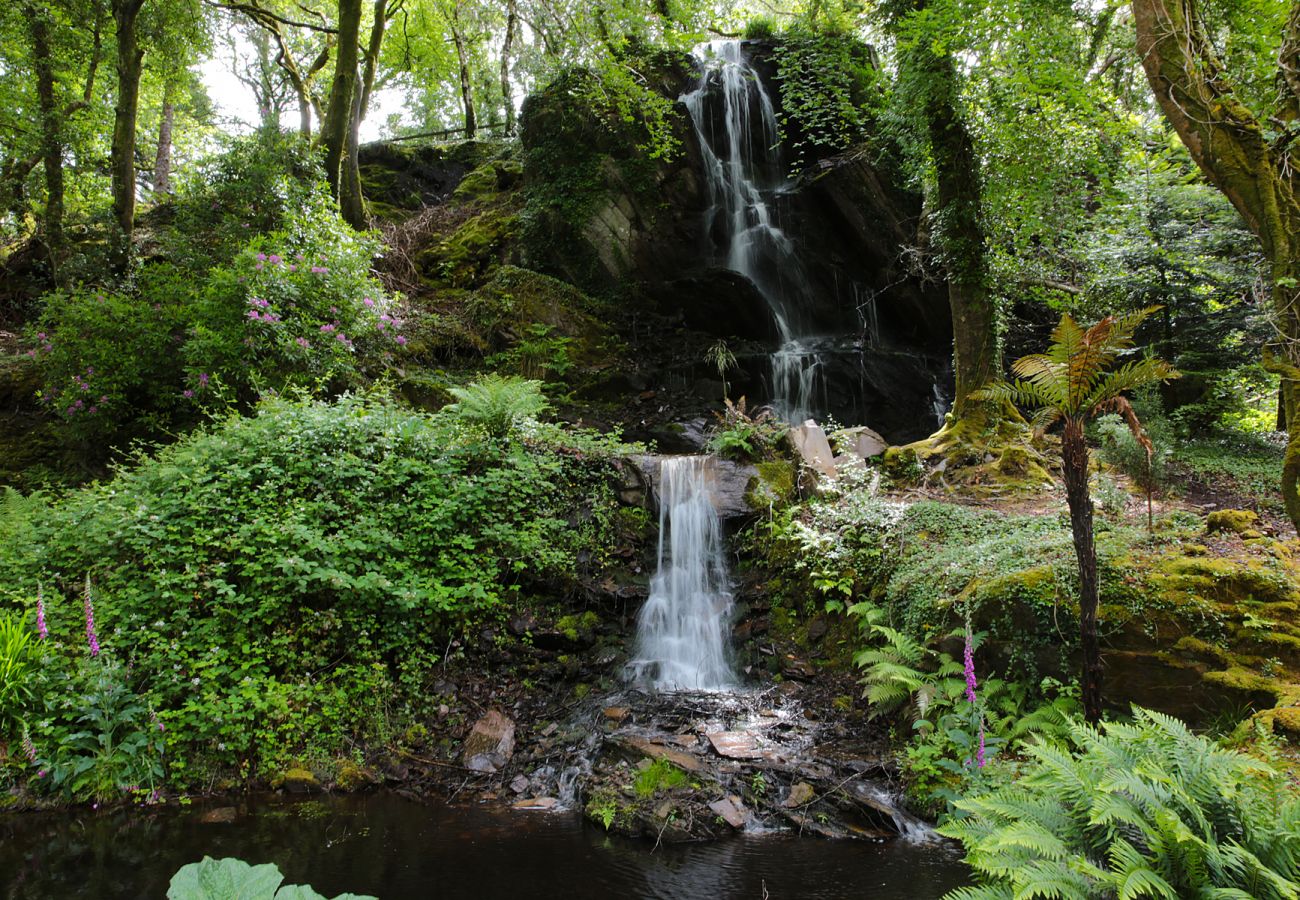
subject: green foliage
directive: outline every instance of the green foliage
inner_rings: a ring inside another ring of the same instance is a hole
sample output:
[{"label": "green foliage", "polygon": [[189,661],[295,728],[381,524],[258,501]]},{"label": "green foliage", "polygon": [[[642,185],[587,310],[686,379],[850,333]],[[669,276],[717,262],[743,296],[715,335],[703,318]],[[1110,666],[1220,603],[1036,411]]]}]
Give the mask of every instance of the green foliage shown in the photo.
[{"label": "green foliage", "polygon": [[[308,886],[297,885],[280,886],[284,877],[276,866],[270,863],[253,866],[237,858],[215,859],[206,856],[201,862],[188,864],[176,872],[168,886],[167,900],[327,900]],[[333,900],[376,900],[372,897],[347,893],[336,896]]]},{"label": "green foliage", "polygon": [[774,52],[780,89],[782,145],[797,171],[815,160],[844,150],[865,138],[874,119],[885,102],[885,91],[870,48],[850,35],[816,30],[801,25],[785,30],[775,44]]},{"label": "green foliage", "polygon": [[746,21],[743,34],[746,40],[769,40],[776,36],[778,27],[774,18],[770,16],[756,16]]},{"label": "green foliage", "polygon": [[707,445],[708,452],[739,461],[755,461],[771,457],[778,443],[786,434],[788,427],[767,408],[758,408],[752,415],[748,412],[745,397],[741,398],[734,403],[726,398],[724,411],[716,415],[718,420],[711,431]]},{"label": "green foliage", "polygon": [[39,660],[37,650],[32,641],[32,634],[21,616],[0,613],[0,741],[13,735],[32,696],[32,678]]},{"label": "green foliage", "polygon": [[44,385],[38,395],[42,405],[62,423],[65,436],[83,448],[108,439],[152,435],[171,424],[182,406],[179,348],[185,337],[188,293],[194,288],[185,272],[168,265],[151,266],[141,277],[138,292],[117,292],[92,288],[51,294],[45,298],[45,312],[35,326],[29,328],[30,354],[38,360]]},{"label": "green foliage", "polygon": [[570,581],[583,571],[579,551],[595,565],[608,555],[617,505],[606,459],[616,445],[602,438],[540,427],[527,446],[516,440],[491,440],[449,415],[430,416],[398,409],[381,400],[348,396],[335,403],[267,400],[252,418],[230,418],[159,452],[107,482],[0,519],[0,598],[31,595],[43,581],[52,638],[77,642],[79,574],[94,569],[98,595],[96,611],[106,646],[129,657],[139,685],[166,725],[172,781],[187,784],[214,768],[254,775],[275,771],[304,747],[325,754],[384,737],[392,718],[421,699],[437,649],[473,621],[505,612],[535,581]]},{"label": "green foliage", "polygon": [[126,668],[109,652],[91,657],[80,652],[69,657],[47,654],[37,686],[42,708],[32,727],[32,739],[37,752],[36,764],[43,773],[30,785],[55,793],[68,800],[106,802],[134,795],[151,799],[163,780],[164,733],[144,698],[132,684]]},{"label": "green foliage", "polygon": [[1095,425],[1103,460],[1129,476],[1136,486],[1156,493],[1167,487],[1172,477],[1171,466],[1173,458],[1173,436],[1166,420],[1155,410],[1141,416],[1145,433],[1151,444],[1150,452],[1135,436],[1131,427],[1119,414],[1110,413],[1097,418]]},{"label": "green foliage", "polygon": [[492,438],[504,438],[516,431],[527,428],[536,418],[548,409],[548,404],[541,390],[541,382],[516,377],[490,374],[467,386],[448,389],[457,402],[446,407],[447,411],[463,423],[479,428]]},{"label": "green foliage", "polygon": [[1077,723],[1070,727],[1070,752],[1046,742],[1027,748],[1033,764],[1010,784],[957,801],[957,812],[940,831],[963,842],[981,885],[949,893],[950,900],[1014,897],[1140,898],[1233,897],[1275,900],[1300,896],[1300,800],[1282,775],[1256,759],[1222,749],[1168,716],[1135,708],[1133,724],[1108,724],[1102,731]]},{"label": "green foliage", "polygon": [[1278,475],[1284,452],[1284,443],[1261,436],[1228,431],[1222,432],[1180,444],[1176,460],[1177,465],[1197,480],[1230,490],[1279,513],[1283,510]]},{"label": "green foliage", "polygon": [[633,784],[636,795],[644,800],[662,791],[671,790],[687,783],[687,775],[683,770],[664,759],[658,759],[645,768],[638,772]]},{"label": "green foliage", "polygon": [[175,214],[170,226],[161,232],[164,258],[176,265],[196,272],[227,263],[253,237],[283,230],[293,216],[327,191],[323,170],[312,146],[294,134],[263,128],[252,135],[230,140],[222,150],[198,161],[184,172],[175,203]]}]

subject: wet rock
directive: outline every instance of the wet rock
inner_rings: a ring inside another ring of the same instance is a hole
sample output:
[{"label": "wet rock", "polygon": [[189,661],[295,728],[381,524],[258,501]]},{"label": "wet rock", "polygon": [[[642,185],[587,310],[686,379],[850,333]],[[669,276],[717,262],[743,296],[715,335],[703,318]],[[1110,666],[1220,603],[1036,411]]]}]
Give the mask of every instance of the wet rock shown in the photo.
[{"label": "wet rock", "polygon": [[462,758],[466,767],[472,768],[470,761],[476,757],[484,755],[495,755],[502,758],[503,764],[509,760],[513,753],[515,744],[515,722],[498,710],[491,710],[479,719],[472,728],[463,745]]},{"label": "wet rock", "polygon": [[637,754],[656,760],[663,759],[689,772],[700,772],[703,767],[701,760],[693,754],[652,742],[648,739],[632,735],[619,735],[614,738],[614,744]]},{"label": "wet rock", "polygon": [[709,804],[709,809],[722,818],[733,828],[739,829],[743,828],[749,817],[749,812],[739,797],[730,795],[722,799]]},{"label": "wet rock", "polygon": [[229,824],[235,822],[238,817],[238,813],[235,807],[221,807],[206,811],[199,819],[200,822],[206,824]]},{"label": "wet rock", "polygon": [[803,806],[812,801],[815,795],[815,791],[812,786],[806,782],[800,781],[792,786],[788,795],[783,803],[783,807],[792,809]]},{"label": "wet rock", "polygon": [[834,463],[834,455],[825,431],[813,420],[809,419],[801,425],[794,427],[790,430],[791,439],[804,465],[823,476],[831,478],[835,478],[837,473]]},{"label": "wet rock", "polygon": [[829,629],[829,625],[825,617],[819,615],[810,622],[807,628],[807,635],[810,642],[818,642],[825,636]]},{"label": "wet rock", "polygon": [[490,753],[480,753],[467,758],[464,763],[465,768],[471,771],[487,774],[496,774],[506,762],[500,754]]},{"label": "wet rock", "polygon": [[[710,498],[718,515],[723,519],[749,515],[753,512],[746,498],[751,480],[759,476],[759,470],[754,466],[710,456],[705,465],[705,473],[710,491]],[[650,483],[657,489],[661,482],[662,456],[643,455],[632,458]]]},{"label": "wet rock", "polygon": [[530,780],[522,774],[514,778],[510,784],[511,790],[517,794],[523,794],[530,788]]},{"label": "wet rock", "polygon": [[534,797],[518,801],[513,804],[513,808],[523,810],[549,810],[554,808],[559,803],[556,797]]},{"label": "wet rock", "polygon": [[614,706],[604,708],[603,714],[606,719],[616,723],[621,723],[628,717],[629,711],[627,707]]},{"label": "wet rock", "polygon": [[762,746],[762,737],[750,732],[715,732],[706,735],[713,749],[718,755],[731,759],[743,760],[762,759],[775,759],[776,749]]}]

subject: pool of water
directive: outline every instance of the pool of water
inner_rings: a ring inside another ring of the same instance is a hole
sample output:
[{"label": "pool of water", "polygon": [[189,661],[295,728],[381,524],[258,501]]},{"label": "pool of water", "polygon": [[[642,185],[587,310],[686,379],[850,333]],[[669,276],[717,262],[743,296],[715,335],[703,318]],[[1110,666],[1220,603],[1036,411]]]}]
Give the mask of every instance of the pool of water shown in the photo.
[{"label": "pool of water", "polygon": [[706,844],[661,847],[608,835],[572,814],[423,806],[389,794],[298,800],[271,797],[240,799],[238,820],[228,824],[203,823],[201,807],[0,816],[0,898],[163,898],[172,874],[183,865],[207,856],[236,856],[253,863],[276,862],[288,883],[306,883],[327,896],[349,891],[385,898],[475,898],[577,898],[663,898],[853,900],[929,900],[965,882],[967,874],[956,849],[944,842],[834,842],[788,835],[744,836]]}]

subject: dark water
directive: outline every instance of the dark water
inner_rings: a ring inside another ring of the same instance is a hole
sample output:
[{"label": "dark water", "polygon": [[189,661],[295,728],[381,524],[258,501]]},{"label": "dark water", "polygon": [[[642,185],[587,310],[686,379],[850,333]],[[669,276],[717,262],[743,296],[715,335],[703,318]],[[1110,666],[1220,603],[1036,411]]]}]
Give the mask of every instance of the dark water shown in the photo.
[{"label": "dark water", "polygon": [[476,900],[544,898],[711,898],[925,900],[938,897],[964,882],[966,872],[951,846],[897,841],[878,844],[835,842],[784,835],[741,837],[708,844],[660,847],[610,836],[569,814],[424,807],[390,795],[295,801],[266,798],[241,801],[241,816],[235,824],[203,824],[200,810],[125,811],[22,815],[0,818],[0,898],[162,898],[174,870],[205,855],[277,863],[289,883],[306,883],[327,896],[349,891],[385,898],[472,898]]}]

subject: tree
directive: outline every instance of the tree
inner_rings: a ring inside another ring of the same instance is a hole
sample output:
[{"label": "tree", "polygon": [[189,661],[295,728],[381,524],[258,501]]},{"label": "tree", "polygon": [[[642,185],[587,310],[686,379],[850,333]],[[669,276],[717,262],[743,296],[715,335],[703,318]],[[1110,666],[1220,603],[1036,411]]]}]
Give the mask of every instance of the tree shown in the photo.
[{"label": "tree", "polygon": [[134,226],[136,198],[135,169],[136,130],[140,84],[144,52],[139,43],[138,25],[139,15],[146,0],[112,0],[112,12],[116,28],[116,57],[117,91],[111,153],[111,183],[113,214],[118,229],[113,242],[113,264],[119,273],[125,272],[129,264]]},{"label": "tree", "polygon": [[1014,382],[998,382],[980,392],[980,397],[1038,408],[1033,424],[1040,432],[1059,420],[1063,423],[1061,456],[1073,537],[1080,575],[1080,637],[1083,654],[1082,697],[1086,719],[1094,724],[1101,719],[1102,673],[1097,625],[1099,590],[1093,526],[1093,511],[1089,491],[1089,453],[1084,432],[1087,422],[1105,412],[1120,412],[1137,438],[1150,451],[1150,443],[1124,392],[1177,376],[1166,362],[1150,356],[1113,368],[1124,352],[1132,347],[1134,331],[1157,307],[1152,307],[1118,317],[1106,317],[1085,331],[1066,313],[1056,328],[1048,352],[1024,357],[1013,363]]},{"label": "tree", "polygon": [[[1265,363],[1282,376],[1282,405],[1289,434],[1281,481],[1283,499],[1292,524],[1300,531],[1300,156],[1297,152],[1300,112],[1300,0],[1294,0],[1284,24],[1261,41],[1264,49],[1255,57],[1276,55],[1275,77],[1269,90],[1249,90],[1254,71],[1231,73],[1217,52],[1202,11],[1193,0],[1132,0],[1137,50],[1156,100],[1168,121],[1209,180],[1227,196],[1259,240],[1269,264],[1277,340],[1266,350]],[[1270,45],[1274,33],[1280,38]]]},{"label": "tree", "polygon": [[326,176],[336,200],[340,195],[342,166],[353,113],[353,94],[357,90],[359,49],[358,44],[362,11],[362,0],[338,0],[338,51],[327,111],[321,130],[321,141],[325,151]]}]

